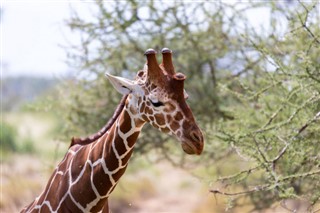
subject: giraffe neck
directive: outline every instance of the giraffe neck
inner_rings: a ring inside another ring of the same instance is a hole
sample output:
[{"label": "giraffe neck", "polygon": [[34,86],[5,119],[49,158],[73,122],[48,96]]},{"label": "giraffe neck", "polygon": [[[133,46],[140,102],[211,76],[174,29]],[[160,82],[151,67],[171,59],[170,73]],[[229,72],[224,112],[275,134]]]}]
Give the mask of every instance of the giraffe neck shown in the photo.
[{"label": "giraffe neck", "polygon": [[38,210],[46,212],[99,212],[106,203],[109,196],[125,171],[132,153],[134,145],[145,122],[140,119],[138,114],[132,111],[128,100],[125,107],[122,111],[117,119],[109,130],[101,137],[96,141],[87,145],[76,144],[71,147],[65,157],[55,170],[48,183],[44,192],[32,203],[22,212],[32,212],[32,210]]},{"label": "giraffe neck", "polygon": [[[119,180],[124,173],[126,169],[136,141],[145,122],[139,119],[138,115],[131,111],[127,103],[125,107],[112,127],[96,142],[89,146],[90,152],[86,161],[90,167],[89,169],[90,173],[86,179],[89,183],[92,189],[91,194],[94,192],[93,198],[79,203],[87,204],[81,206],[85,208],[85,211],[95,212],[95,210],[100,210],[103,206],[105,201],[109,196],[117,184]],[[82,193],[78,191],[84,186],[85,180],[79,180],[79,187],[75,187],[71,192],[77,194],[80,198]],[[76,165],[80,165],[77,162]]]},{"label": "giraffe neck", "polygon": [[95,149],[98,150],[102,150],[102,153],[100,153],[101,159],[104,158],[105,168],[102,163],[104,173],[109,175],[109,178],[112,184],[112,188],[108,192],[109,195],[124,172],[128,164],[128,162],[132,154],[134,146],[143,126],[145,122],[139,119],[137,115],[132,113],[128,107],[125,107],[118,118],[115,123],[110,130],[104,135],[100,141],[97,141],[97,146],[103,146],[102,149]]}]

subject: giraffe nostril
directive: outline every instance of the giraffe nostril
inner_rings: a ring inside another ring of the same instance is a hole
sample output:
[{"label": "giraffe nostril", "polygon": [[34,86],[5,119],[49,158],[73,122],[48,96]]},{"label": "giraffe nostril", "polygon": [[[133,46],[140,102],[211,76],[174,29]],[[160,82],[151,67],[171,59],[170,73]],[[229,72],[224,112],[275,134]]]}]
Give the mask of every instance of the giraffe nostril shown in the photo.
[{"label": "giraffe nostril", "polygon": [[202,137],[201,133],[200,133],[197,131],[194,130],[190,132],[190,135],[192,140],[197,142],[201,142],[202,141]]}]

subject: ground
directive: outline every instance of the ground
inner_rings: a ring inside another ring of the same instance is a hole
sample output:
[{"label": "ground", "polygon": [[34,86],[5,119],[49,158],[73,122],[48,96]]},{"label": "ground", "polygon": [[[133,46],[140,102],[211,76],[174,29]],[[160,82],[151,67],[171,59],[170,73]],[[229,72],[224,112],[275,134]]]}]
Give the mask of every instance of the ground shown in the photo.
[{"label": "ground", "polygon": [[[218,187],[212,185],[216,177],[210,175],[203,178],[196,177],[195,173],[199,176],[197,171],[186,170],[172,166],[168,161],[152,162],[148,161],[145,156],[136,157],[136,160],[130,162],[127,172],[123,176],[115,190],[110,197],[109,203],[113,213],[218,213],[226,212],[227,208],[227,198],[220,196],[215,196],[208,191],[213,187]],[[6,213],[19,212],[24,206],[29,204],[32,200],[42,192],[52,172],[63,156],[67,149],[68,144],[55,140],[50,130],[54,127],[52,118],[42,114],[23,113],[17,114],[6,114],[3,120],[15,125],[18,134],[17,141],[19,148],[19,152],[6,152],[1,149],[1,164],[0,162],[1,182],[0,213]],[[292,209],[296,209],[296,212],[307,212],[305,204],[288,200],[287,205]],[[275,208],[264,211],[266,213],[275,213],[290,212],[279,206],[281,205],[276,203]],[[250,204],[239,208],[227,210],[227,212],[249,212],[252,206]],[[233,167],[231,167],[231,159],[223,165],[233,168],[240,165],[235,161]],[[29,144],[27,149],[24,144]]]},{"label": "ground", "polygon": [[[35,113],[26,112],[22,113],[7,113],[4,117],[4,121],[12,125],[16,128],[17,132],[16,140],[19,148],[19,152],[1,152],[1,188],[0,211],[4,213],[18,212],[26,205],[42,192],[53,170],[62,158],[67,149],[68,144],[56,140],[52,132],[55,127],[55,121],[52,116],[41,113]],[[140,157],[130,163],[128,169],[110,198],[110,207],[116,212],[150,212],[193,212],[203,202],[211,196],[201,181],[182,169],[174,168],[170,163],[163,161],[159,163],[146,162],[145,157]],[[27,143],[29,148],[25,149]]]},{"label": "ground", "polygon": [[[111,196],[109,201],[111,209],[113,213],[196,213],[249,212],[250,208],[246,207],[238,209],[232,209],[226,212],[226,204],[224,199],[217,197],[216,198],[206,189],[210,188],[202,181],[188,172],[179,168],[176,168],[166,162],[161,162],[146,170],[145,168],[138,172],[125,174],[114,192]],[[1,162],[1,189],[0,212],[5,213],[19,212],[24,206],[28,204],[37,196],[41,193],[50,175],[49,170],[53,168],[46,162],[41,161],[36,157],[28,155],[13,155],[10,161]],[[292,201],[287,201],[288,206],[298,209],[296,212],[307,212],[305,204]],[[290,212],[278,206],[279,207],[260,212],[269,213],[281,213]]]},{"label": "ground", "polygon": [[[172,167],[169,163],[164,162],[153,166],[157,167],[148,171],[144,170],[133,174],[125,174],[114,192],[115,196],[111,196],[110,201],[110,206],[113,212],[142,213],[153,213],[164,212],[173,213],[177,212],[192,213],[208,199],[212,199],[212,195],[205,191],[200,181],[189,173],[180,169]],[[11,159],[1,163],[2,175],[2,196],[0,206],[1,212],[6,213],[18,212],[33,199],[41,193],[49,177],[48,171],[51,166],[46,165],[48,162],[42,162],[35,157],[28,155],[13,155]]]}]

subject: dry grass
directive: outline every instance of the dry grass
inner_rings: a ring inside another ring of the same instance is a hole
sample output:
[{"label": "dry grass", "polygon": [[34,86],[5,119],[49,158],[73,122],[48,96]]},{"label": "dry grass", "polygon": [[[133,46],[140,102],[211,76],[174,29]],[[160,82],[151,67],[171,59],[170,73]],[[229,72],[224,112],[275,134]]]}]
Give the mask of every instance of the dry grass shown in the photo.
[{"label": "dry grass", "polygon": [[23,206],[27,205],[30,202],[41,192],[42,188],[48,176],[43,173],[38,171],[43,167],[38,159],[28,155],[13,155],[3,163],[1,163],[1,192],[0,209],[2,213],[6,212],[10,213],[15,212],[19,212]]},{"label": "dry grass", "polygon": [[6,113],[3,117],[4,121],[12,125],[16,129],[17,135],[15,135],[16,142],[18,146],[18,153],[13,153],[2,151],[1,154],[1,188],[0,211],[9,213],[18,212],[26,205],[31,202],[34,198],[40,194],[52,170],[56,163],[56,156],[61,156],[67,146],[56,142],[52,133],[52,129],[56,126],[55,120],[50,114],[38,113],[20,112],[18,113]]},{"label": "dry grass", "polygon": [[[146,161],[144,157],[138,157],[135,161],[130,163],[128,170],[119,183],[109,200],[110,206],[113,212],[119,213],[123,212],[128,213],[158,213],[162,212],[171,213],[213,213],[226,212],[226,207],[228,202],[228,198],[221,196],[215,196],[208,191],[213,187],[212,182],[216,176],[217,165],[214,167],[202,169],[198,165],[193,172],[189,172],[176,168],[165,162],[154,164]],[[41,193],[53,169],[62,158],[62,156],[67,148],[67,144],[56,143],[53,138],[51,131],[54,126],[54,119],[48,118],[42,114],[12,114],[4,117],[11,123],[16,125],[19,133],[18,138],[22,139],[28,136],[36,149],[34,154],[7,154],[2,153],[1,165],[1,188],[0,213],[6,213],[19,212],[24,206],[28,204],[37,196]],[[241,167],[241,164],[237,164],[235,159],[230,159],[224,165],[220,165],[226,175],[234,171],[235,167]],[[304,212],[306,204],[292,201],[288,201],[288,207],[299,209],[297,212]],[[229,210],[228,212],[247,212],[253,207],[248,205],[242,207]],[[278,203],[272,209],[265,211],[269,213],[274,212],[287,212]],[[199,176],[204,178],[197,178],[190,173]],[[58,149],[58,155],[55,153]]]},{"label": "dry grass", "polygon": [[0,206],[1,212],[19,212],[23,206],[27,205],[27,204],[33,200],[29,200],[26,198],[31,198],[36,197],[37,193],[41,190],[42,186],[42,184],[34,182],[33,180],[26,179],[22,177],[13,177],[5,184],[3,186],[2,190],[5,195],[4,195],[0,201]]}]

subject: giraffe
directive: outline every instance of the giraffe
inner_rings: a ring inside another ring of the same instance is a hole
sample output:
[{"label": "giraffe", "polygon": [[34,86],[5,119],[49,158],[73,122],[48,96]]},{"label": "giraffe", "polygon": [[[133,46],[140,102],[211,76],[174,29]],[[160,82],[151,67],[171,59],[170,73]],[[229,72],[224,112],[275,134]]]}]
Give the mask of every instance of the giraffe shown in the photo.
[{"label": "giraffe", "polygon": [[147,123],[167,134],[175,136],[180,142],[185,153],[200,155],[203,150],[204,142],[203,135],[195,120],[191,110],[186,102],[187,94],[184,89],[185,74],[175,72],[172,60],[172,51],[167,48],[162,48],[162,63],[158,64],[156,57],[156,50],[148,49],[145,53],[147,61],[143,69],[137,73],[135,80],[131,80],[106,73],[106,76],[117,91],[123,94],[123,99],[110,122],[97,134],[85,139],[72,139],[71,145],[63,159],[55,169],[44,190],[32,203],[24,208],[21,212],[39,212],[43,213],[50,212],[101,212],[105,213],[109,212],[108,199],[126,169],[136,141],[143,126]]}]

